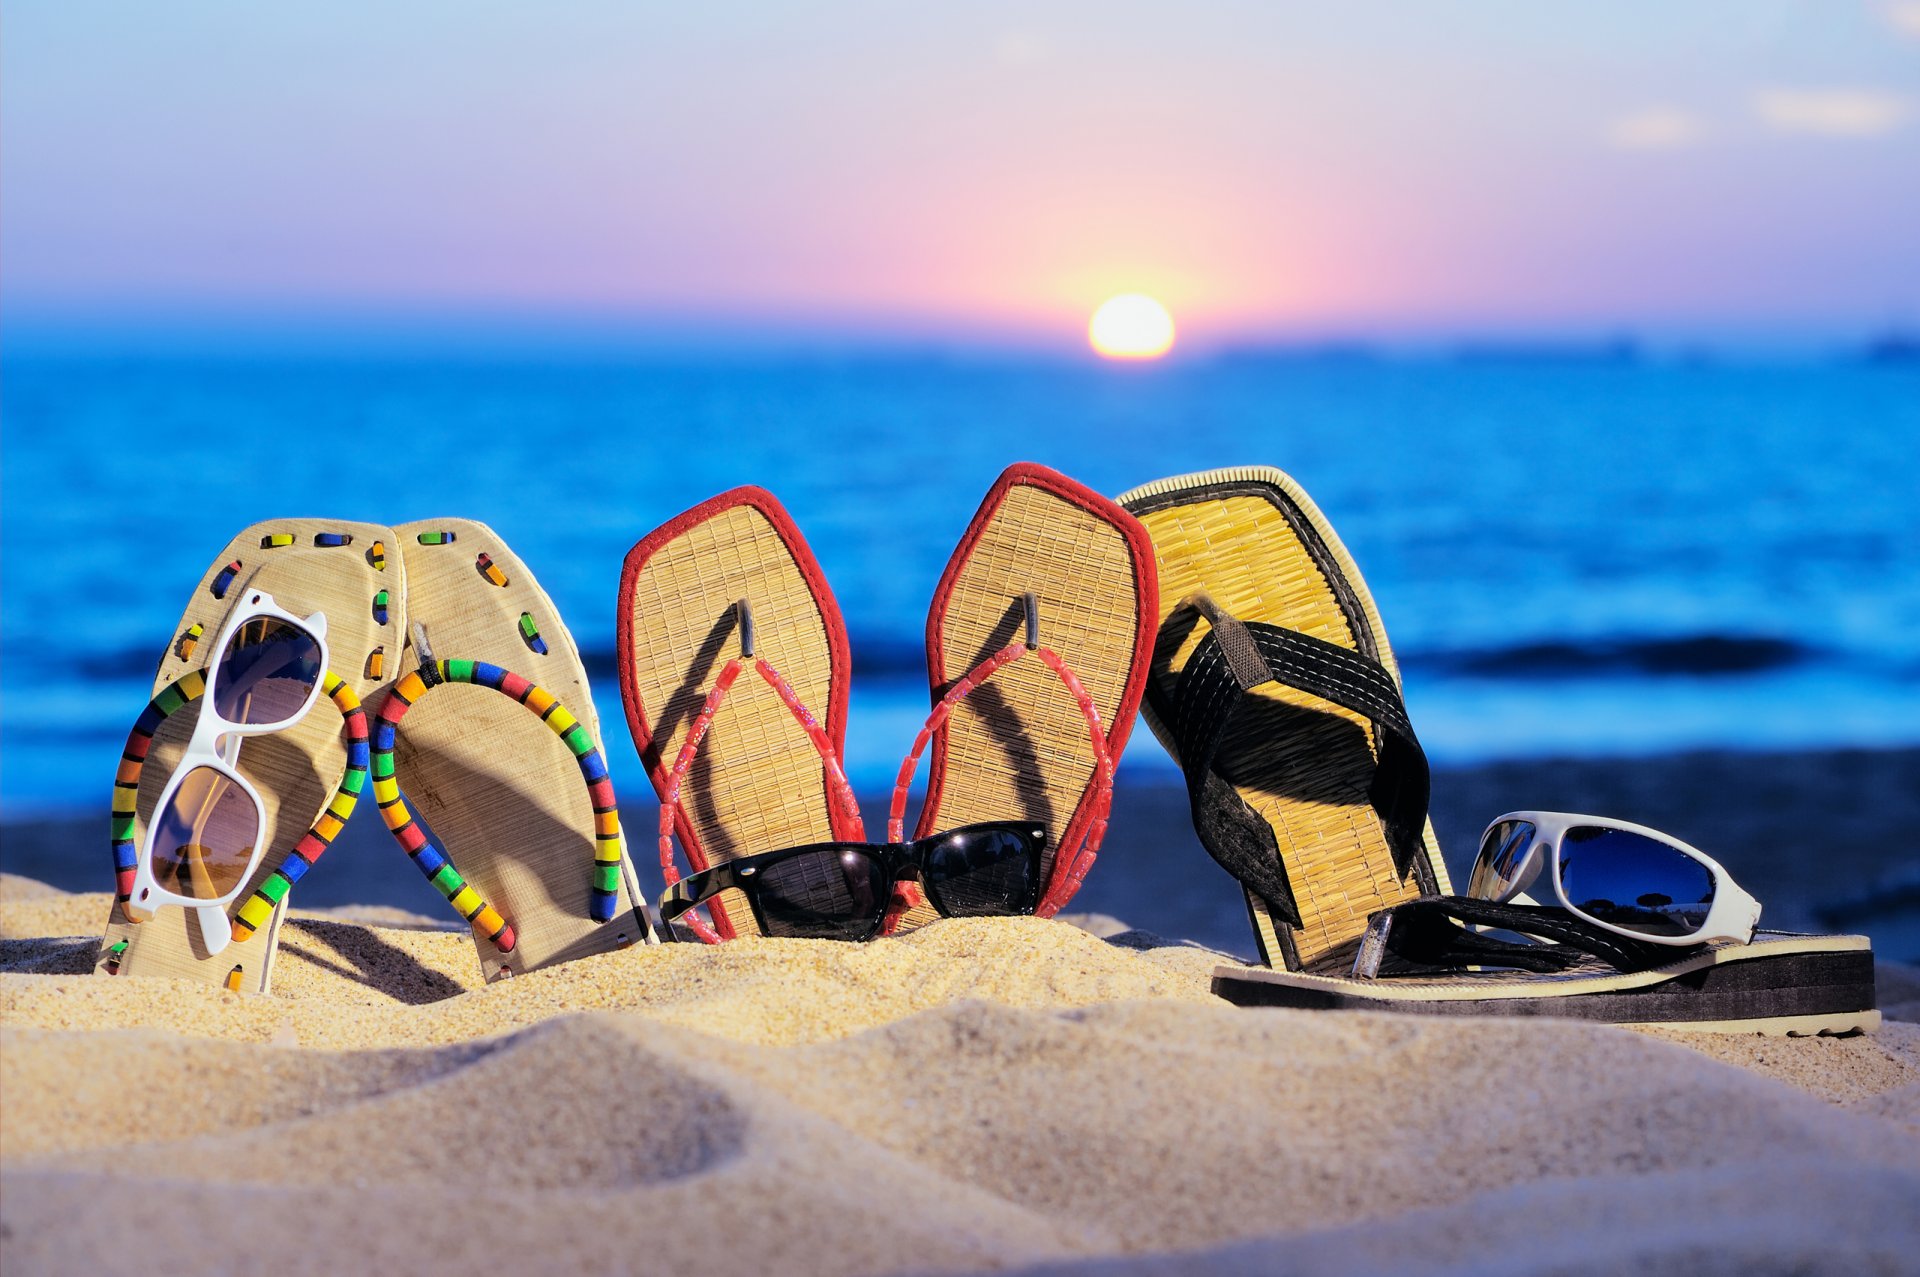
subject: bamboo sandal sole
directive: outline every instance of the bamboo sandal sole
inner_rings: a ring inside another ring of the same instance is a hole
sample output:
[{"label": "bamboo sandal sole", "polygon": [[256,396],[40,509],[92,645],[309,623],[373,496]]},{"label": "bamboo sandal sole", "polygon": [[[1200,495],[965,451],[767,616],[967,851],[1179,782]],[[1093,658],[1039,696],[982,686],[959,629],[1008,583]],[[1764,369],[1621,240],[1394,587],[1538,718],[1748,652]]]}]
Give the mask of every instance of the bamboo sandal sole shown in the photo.
[{"label": "bamboo sandal sole", "polygon": [[268,993],[290,886],[322,852],[353,807],[365,779],[365,763],[350,768],[353,731],[364,756],[366,732],[363,704],[384,685],[385,654],[397,650],[398,600],[404,593],[404,568],[385,557],[394,534],[383,526],[321,519],[283,519],[254,524],[235,537],[198,582],[154,677],[155,698],[129,738],[115,787],[114,843],[120,895],[131,882],[134,862],[162,791],[198,721],[204,673],[227,615],[255,590],[269,592],[283,609],[300,617],[325,612],[330,665],[324,693],[301,722],[283,731],[246,738],[238,765],[259,793],[265,813],[265,853],[227,912],[235,921],[234,942],[211,956],[188,909],[166,905],[143,924],[130,921],[116,898],[95,964],[96,974],[173,977],[240,991]]},{"label": "bamboo sandal sole", "polygon": [[[928,614],[927,647],[932,697],[937,705],[962,678],[1011,645],[1023,642],[1026,595],[1033,599],[1039,647],[1055,654],[1084,690],[1101,725],[1110,767],[1124,749],[1147,677],[1159,604],[1152,548],[1141,525],[1111,501],[1047,468],[1025,463],[1009,467],[991,488],[943,573]],[[985,821],[1032,820],[1048,830],[1040,877],[1047,888],[1041,912],[1049,915],[1070,897],[1090,864],[1106,814],[1088,720],[1062,676],[1043,659],[1014,658],[957,701],[933,738],[927,793],[916,836]]]},{"label": "bamboo sandal sole", "polygon": [[[836,758],[843,749],[850,665],[846,632],[839,609],[805,540],[777,499],[762,489],[744,486],[711,498],[646,535],[626,555],[616,613],[622,698],[632,736],[657,793],[666,798],[672,770],[723,671],[733,659],[767,663],[815,718]],[[857,813],[843,812],[830,798],[829,775],[821,755],[771,684],[749,667],[733,684],[699,744],[672,829],[695,871],[751,854],[810,843],[862,837]],[[733,889],[718,896],[708,910],[719,938],[758,934],[760,927],[742,893]],[[751,619],[752,660],[745,659],[740,607],[744,601]],[[661,832],[663,870],[677,876],[665,831]]]},{"label": "bamboo sandal sole", "polygon": [[[472,520],[440,519],[405,524],[394,530],[407,571],[409,632],[398,684],[374,718],[374,794],[401,847],[472,926],[484,976],[491,981],[647,941],[652,932],[635,908],[642,896],[623,847],[588,677],[571,636],[530,570],[490,528]],[[417,637],[424,630],[436,667],[434,686],[420,676]]]},{"label": "bamboo sandal sole", "polygon": [[[1301,690],[1271,682],[1250,691],[1261,703],[1233,720],[1220,751],[1233,790],[1272,830],[1301,915],[1299,928],[1275,917],[1261,896],[1249,890],[1246,898],[1262,958],[1272,968],[1337,967],[1351,953],[1373,912],[1404,900],[1451,890],[1430,822],[1423,826],[1420,855],[1402,872],[1368,796],[1382,742],[1368,717]],[[1185,599],[1204,593],[1233,618],[1294,630],[1376,661],[1397,685],[1398,672],[1381,620],[1359,570],[1320,510],[1290,477],[1272,467],[1235,467],[1170,478],[1129,490],[1117,499],[1151,534],[1160,580],[1160,631],[1151,669],[1157,696],[1171,697],[1206,627],[1164,624]],[[1149,697],[1141,712],[1176,761],[1180,748]]]}]

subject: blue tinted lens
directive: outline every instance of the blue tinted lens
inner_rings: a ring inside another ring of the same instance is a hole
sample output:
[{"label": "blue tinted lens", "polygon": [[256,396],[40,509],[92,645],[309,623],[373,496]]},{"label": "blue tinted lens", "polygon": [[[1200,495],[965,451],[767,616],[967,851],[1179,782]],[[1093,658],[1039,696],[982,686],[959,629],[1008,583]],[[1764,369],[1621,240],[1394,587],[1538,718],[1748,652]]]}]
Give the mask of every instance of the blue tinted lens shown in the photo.
[{"label": "blue tinted lens", "polygon": [[[1528,852],[1534,844],[1536,831],[1533,823],[1524,821],[1502,821],[1490,827],[1484,836],[1470,880],[1468,894],[1476,898],[1502,902],[1525,888],[1532,879],[1530,874],[1527,882],[1517,881]],[[1556,902],[1548,898],[1540,903],[1552,904]]]},{"label": "blue tinted lens", "polygon": [[216,710],[227,722],[257,726],[289,724],[299,714],[322,675],[319,642],[304,629],[274,617],[260,617],[242,624],[221,654],[214,683]]},{"label": "blue tinted lens", "polygon": [[1601,922],[1651,936],[1684,937],[1701,931],[1714,897],[1714,877],[1708,867],[1671,845],[1636,833],[1594,826],[1577,826],[1565,833],[1560,850],[1561,885],[1574,908]]}]

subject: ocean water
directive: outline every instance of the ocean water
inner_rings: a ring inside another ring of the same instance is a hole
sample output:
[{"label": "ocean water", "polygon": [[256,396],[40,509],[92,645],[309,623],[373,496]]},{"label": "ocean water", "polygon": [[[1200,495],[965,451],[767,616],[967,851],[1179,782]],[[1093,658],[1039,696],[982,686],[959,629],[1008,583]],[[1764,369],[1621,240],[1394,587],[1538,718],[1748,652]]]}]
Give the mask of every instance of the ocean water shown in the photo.
[{"label": "ocean water", "polygon": [[[616,780],[629,792],[645,786],[623,727],[613,669],[614,599],[622,555],[654,525],[728,486],[756,482],[777,492],[814,546],[849,621],[856,667],[848,764],[860,785],[884,785],[927,708],[920,642],[927,604],[948,554],[993,476],[1014,459],[1040,460],[1110,494],[1169,473],[1257,462],[1290,470],[1320,502],[1366,574],[1402,661],[1413,720],[1436,761],[1920,743],[1920,373],[1911,365],[1242,357],[1137,369],[1054,361],[890,355],[629,360],[549,355],[518,360],[162,359],[9,358],[0,387],[0,819],[101,806],[127,729],[191,585],[237,527],[266,517],[308,515],[392,522],[454,514],[491,523],[542,579],[589,657]],[[1137,775],[1173,771],[1144,731],[1123,765]]]}]

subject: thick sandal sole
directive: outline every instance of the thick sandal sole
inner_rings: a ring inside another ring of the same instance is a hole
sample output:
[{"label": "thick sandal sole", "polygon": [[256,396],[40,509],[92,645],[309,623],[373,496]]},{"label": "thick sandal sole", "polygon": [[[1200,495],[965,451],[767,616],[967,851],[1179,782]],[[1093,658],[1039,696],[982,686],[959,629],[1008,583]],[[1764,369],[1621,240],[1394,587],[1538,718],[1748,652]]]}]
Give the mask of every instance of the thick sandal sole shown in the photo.
[{"label": "thick sandal sole", "polygon": [[1449,978],[1387,977],[1370,981],[1224,966],[1214,970],[1213,992],[1236,1005],[1322,1010],[1365,1010],[1427,1015],[1559,1018],[1716,1032],[1803,1035],[1868,1031],[1877,1026],[1873,957],[1868,939],[1861,936],[1767,936],[1746,945],[1720,945],[1650,971],[1536,975],[1513,972],[1466,974]]}]

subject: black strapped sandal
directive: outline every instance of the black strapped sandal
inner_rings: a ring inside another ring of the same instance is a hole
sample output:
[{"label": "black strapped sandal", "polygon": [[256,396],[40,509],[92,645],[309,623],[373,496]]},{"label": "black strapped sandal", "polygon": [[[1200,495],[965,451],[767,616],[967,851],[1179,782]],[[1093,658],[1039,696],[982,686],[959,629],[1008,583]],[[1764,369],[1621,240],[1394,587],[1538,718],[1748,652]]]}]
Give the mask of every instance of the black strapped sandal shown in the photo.
[{"label": "black strapped sandal", "polygon": [[1428,768],[1402,702],[1397,671],[1379,616],[1359,572],[1316,506],[1286,474],[1268,467],[1245,467],[1167,479],[1123,494],[1119,502],[1144,523],[1154,543],[1164,605],[1142,715],[1186,773],[1195,826],[1207,850],[1243,885],[1262,956],[1268,965],[1295,970],[1343,970],[1374,911],[1450,888],[1427,820]]}]

